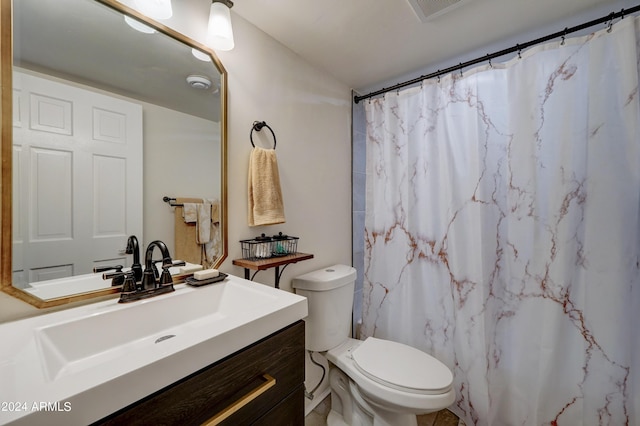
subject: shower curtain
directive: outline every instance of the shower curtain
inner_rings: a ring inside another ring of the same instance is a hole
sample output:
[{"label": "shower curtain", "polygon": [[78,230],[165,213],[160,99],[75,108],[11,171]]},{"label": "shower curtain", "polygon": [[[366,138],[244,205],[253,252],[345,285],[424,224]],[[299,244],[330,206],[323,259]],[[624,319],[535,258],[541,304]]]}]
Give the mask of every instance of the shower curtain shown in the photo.
[{"label": "shower curtain", "polygon": [[423,350],[443,361],[453,372],[456,401],[451,409],[469,425],[640,425],[640,256],[640,121],[638,91],[638,20],[629,16],[608,30],[535,47],[502,64],[492,64],[423,82],[422,86],[391,93],[366,103],[367,169],[362,333],[405,343]]}]

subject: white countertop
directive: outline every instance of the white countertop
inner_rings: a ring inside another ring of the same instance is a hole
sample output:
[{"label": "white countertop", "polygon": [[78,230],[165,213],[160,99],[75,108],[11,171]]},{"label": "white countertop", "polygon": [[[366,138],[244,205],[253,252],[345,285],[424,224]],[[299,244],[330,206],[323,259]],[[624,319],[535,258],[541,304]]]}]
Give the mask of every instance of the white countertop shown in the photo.
[{"label": "white countertop", "polygon": [[[197,287],[177,285],[176,292],[122,305],[113,299],[0,325],[0,424],[59,425],[88,424],[112,413],[307,316],[307,303],[304,297],[230,275],[223,283]],[[69,362],[63,368],[51,369],[51,351],[43,341],[43,330],[69,323],[80,324],[84,327],[75,327],[72,344],[82,348],[91,346],[91,339],[105,339],[146,325],[170,323],[171,327],[132,343],[122,345],[105,353],[97,353],[82,360],[74,360],[64,353],[60,358]],[[210,299],[213,315],[195,320],[189,319],[190,303],[202,311]],[[158,345],[152,342],[168,333],[176,335]],[[118,320],[111,323],[100,322],[114,314]],[[251,301],[245,304],[242,296],[251,293]],[[219,307],[222,302],[231,304],[227,307]]]}]

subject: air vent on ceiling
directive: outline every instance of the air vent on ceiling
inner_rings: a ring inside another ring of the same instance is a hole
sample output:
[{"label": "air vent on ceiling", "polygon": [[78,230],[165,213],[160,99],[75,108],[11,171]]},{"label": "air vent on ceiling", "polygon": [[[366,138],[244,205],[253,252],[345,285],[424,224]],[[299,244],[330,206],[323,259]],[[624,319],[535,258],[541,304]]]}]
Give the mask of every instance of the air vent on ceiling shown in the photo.
[{"label": "air vent on ceiling", "polygon": [[408,0],[416,15],[422,22],[426,22],[432,20],[437,17],[456,8],[461,5],[469,1],[470,0]]}]

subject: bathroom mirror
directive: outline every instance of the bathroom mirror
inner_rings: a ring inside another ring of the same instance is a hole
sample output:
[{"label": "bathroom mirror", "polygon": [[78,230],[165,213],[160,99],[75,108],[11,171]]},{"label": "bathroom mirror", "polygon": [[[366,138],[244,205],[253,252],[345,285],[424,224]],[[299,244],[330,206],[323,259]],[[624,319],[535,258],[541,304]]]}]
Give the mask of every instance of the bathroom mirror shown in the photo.
[{"label": "bathroom mirror", "polygon": [[[94,266],[129,265],[132,257],[123,254],[128,235],[137,235],[143,260],[146,244],[158,238],[174,248],[174,218],[182,211],[163,201],[163,197],[207,199],[218,206],[215,251],[211,267],[218,267],[227,255],[226,158],[226,71],[211,49],[160,23],[147,18],[119,1],[105,0],[0,0],[2,109],[1,266],[1,290],[41,308],[102,296],[120,291],[107,280],[101,288],[69,288],[62,291],[39,293],[33,289],[68,276],[86,276]],[[74,263],[78,257],[85,259],[82,267]]]}]

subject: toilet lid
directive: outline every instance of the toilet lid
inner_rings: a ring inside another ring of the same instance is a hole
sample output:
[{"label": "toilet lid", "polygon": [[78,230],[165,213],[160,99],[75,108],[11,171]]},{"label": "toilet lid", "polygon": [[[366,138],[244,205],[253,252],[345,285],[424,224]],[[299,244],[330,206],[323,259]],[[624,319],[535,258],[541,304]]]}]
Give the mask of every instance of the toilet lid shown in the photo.
[{"label": "toilet lid", "polygon": [[415,348],[400,343],[369,337],[352,352],[352,358],[357,369],[369,378],[379,383],[405,392],[425,394],[439,394],[447,392],[452,386],[453,376],[448,367],[435,358]]}]

